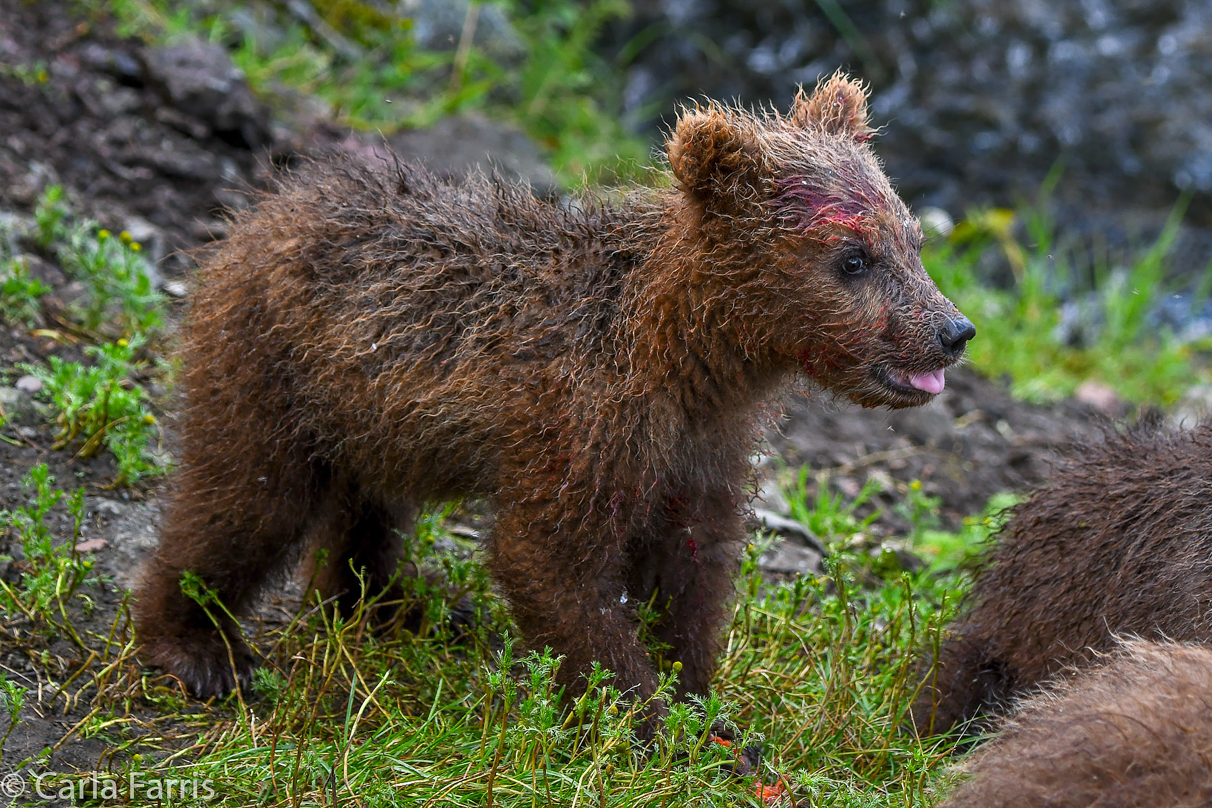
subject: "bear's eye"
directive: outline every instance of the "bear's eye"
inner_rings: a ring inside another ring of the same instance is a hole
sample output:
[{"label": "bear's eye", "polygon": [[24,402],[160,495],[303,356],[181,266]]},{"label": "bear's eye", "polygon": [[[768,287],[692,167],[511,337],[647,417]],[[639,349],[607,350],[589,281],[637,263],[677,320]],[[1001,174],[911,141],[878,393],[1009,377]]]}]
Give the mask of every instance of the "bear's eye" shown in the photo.
[{"label": "bear's eye", "polygon": [[848,252],[842,257],[840,266],[843,272],[849,275],[858,275],[863,273],[870,267],[870,260],[865,251],[859,250]]}]

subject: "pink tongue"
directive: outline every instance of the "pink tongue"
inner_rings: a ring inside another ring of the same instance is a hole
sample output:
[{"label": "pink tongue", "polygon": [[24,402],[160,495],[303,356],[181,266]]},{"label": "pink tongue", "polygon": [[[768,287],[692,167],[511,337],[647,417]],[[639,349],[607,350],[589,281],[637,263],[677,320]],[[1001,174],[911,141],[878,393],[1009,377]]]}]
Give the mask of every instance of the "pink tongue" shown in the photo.
[{"label": "pink tongue", "polygon": [[913,376],[908,380],[911,386],[920,390],[933,394],[938,394],[945,388],[945,381],[944,370],[940,369],[933,372]]}]

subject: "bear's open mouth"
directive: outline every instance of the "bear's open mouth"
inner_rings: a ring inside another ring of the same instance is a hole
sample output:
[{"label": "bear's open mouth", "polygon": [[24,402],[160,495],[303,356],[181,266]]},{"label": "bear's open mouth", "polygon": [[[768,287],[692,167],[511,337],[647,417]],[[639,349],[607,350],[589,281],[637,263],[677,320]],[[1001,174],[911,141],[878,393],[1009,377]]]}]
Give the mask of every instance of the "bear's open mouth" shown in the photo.
[{"label": "bear's open mouth", "polygon": [[901,396],[917,399],[932,397],[942,392],[945,387],[945,368],[939,368],[933,371],[921,373],[913,373],[886,368],[876,372],[875,377],[884,387]]}]

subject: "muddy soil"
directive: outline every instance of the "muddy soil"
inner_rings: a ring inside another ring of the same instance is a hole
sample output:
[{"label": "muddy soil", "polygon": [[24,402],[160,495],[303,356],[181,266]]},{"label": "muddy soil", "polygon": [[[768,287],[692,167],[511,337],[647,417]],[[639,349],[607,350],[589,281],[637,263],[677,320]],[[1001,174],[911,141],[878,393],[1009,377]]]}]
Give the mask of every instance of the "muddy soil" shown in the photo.
[{"label": "muddy soil", "polygon": [[[76,210],[114,229],[145,229],[160,243],[152,249],[164,275],[188,271],[192,259],[178,251],[203,246],[223,231],[223,212],[247,204],[247,191],[264,184],[270,162],[334,140],[331,129],[300,130],[272,120],[239,80],[200,51],[164,55],[114,35],[103,18],[82,17],[69,3],[0,0],[0,214],[28,216],[46,184],[63,183]],[[879,502],[890,507],[910,480],[921,479],[925,493],[941,497],[944,522],[953,526],[964,516],[979,512],[990,496],[1004,490],[1021,491],[1043,479],[1060,443],[1091,434],[1098,417],[1089,408],[1071,401],[1047,408],[1012,401],[1004,386],[963,368],[949,375],[947,391],[930,407],[902,412],[866,411],[816,395],[794,396],[767,436],[771,452],[762,465],[768,479],[803,465],[830,472],[830,485],[851,496],[873,475],[885,485]],[[110,488],[115,469],[108,457],[75,458],[74,447],[52,451],[55,430],[32,401],[15,398],[16,363],[40,363],[53,354],[79,359],[79,345],[7,327],[0,330],[0,383],[20,411],[0,432],[0,509],[15,509],[28,503],[20,481],[37,463],[47,463],[62,489],[86,488],[88,513],[79,542],[94,562],[94,580],[85,586],[93,608],[73,615],[78,630],[121,641],[130,634],[122,605],[142,558],[155,546],[165,481],[123,489]],[[41,754],[35,768],[56,771],[105,769],[115,743],[144,733],[167,734],[169,727],[149,723],[158,713],[147,701],[134,700],[132,710],[148,720],[121,733],[87,736],[82,721],[96,718],[92,692],[65,699],[51,683],[67,681],[87,657],[69,641],[40,637],[21,615],[0,615],[0,672],[28,691],[20,722],[4,746],[0,775]],[[200,101],[190,94],[191,70],[232,82],[228,102]],[[19,580],[24,562],[12,536],[1,536],[0,575],[11,584]],[[893,538],[906,527],[887,506],[873,533]],[[124,658],[114,678],[134,683],[146,674],[132,658]],[[71,526],[61,506],[49,522],[59,541],[71,537]],[[53,285],[66,281],[49,256],[35,256]],[[158,402],[171,417],[172,398]],[[780,511],[777,501],[754,504]]]}]

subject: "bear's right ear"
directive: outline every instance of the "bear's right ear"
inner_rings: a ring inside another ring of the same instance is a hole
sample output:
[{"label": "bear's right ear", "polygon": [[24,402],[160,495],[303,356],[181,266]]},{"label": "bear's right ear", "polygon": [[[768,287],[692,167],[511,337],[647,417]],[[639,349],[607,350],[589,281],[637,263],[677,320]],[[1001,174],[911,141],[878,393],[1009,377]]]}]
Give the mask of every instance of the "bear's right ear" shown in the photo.
[{"label": "bear's right ear", "polygon": [[679,118],[674,132],[667,142],[667,155],[673,172],[685,192],[703,204],[706,209],[733,213],[759,194],[762,162],[762,151],[752,128],[726,110],[713,106],[706,109],[685,110]]},{"label": "bear's right ear", "polygon": [[800,88],[794,102],[791,114],[792,121],[802,127],[816,127],[833,134],[847,135],[861,142],[869,139],[875,131],[870,128],[866,88],[863,83],[838,71],[828,79],[820,82],[810,97]]}]

